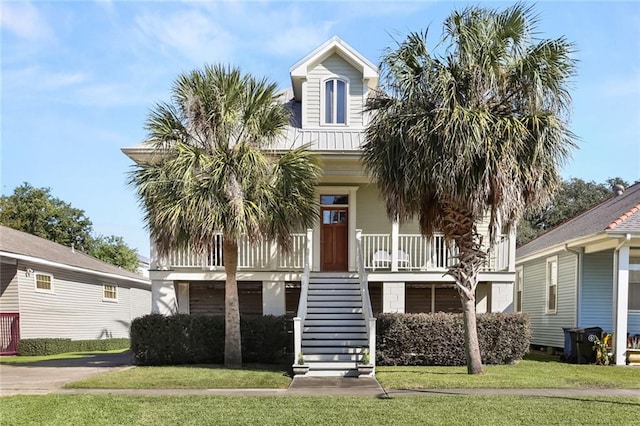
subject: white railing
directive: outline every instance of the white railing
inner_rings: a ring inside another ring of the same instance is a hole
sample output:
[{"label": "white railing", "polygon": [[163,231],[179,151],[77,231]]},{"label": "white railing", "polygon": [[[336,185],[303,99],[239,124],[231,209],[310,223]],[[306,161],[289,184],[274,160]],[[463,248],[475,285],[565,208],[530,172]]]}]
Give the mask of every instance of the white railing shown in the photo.
[{"label": "white railing", "polygon": [[[428,238],[418,234],[398,234],[398,240],[397,251],[394,256],[390,249],[391,234],[362,234],[362,250],[364,258],[364,267],[368,270],[392,270],[392,261],[397,257],[397,271],[445,271],[456,262],[458,250],[454,245],[448,246],[442,234],[435,233],[432,237]],[[508,240],[507,236],[500,236],[497,242],[489,253],[489,256],[482,269],[484,271],[501,271],[508,269],[508,259],[509,255]]]},{"label": "white railing", "polygon": [[368,340],[368,348],[370,364],[375,366],[376,352],[376,319],[373,315],[368,287],[368,281],[365,266],[362,245],[362,231],[358,229],[356,232],[356,257],[361,295],[363,307],[363,313],[366,325]]},{"label": "white railing", "polygon": [[[306,233],[292,234],[292,250],[288,253],[283,253],[274,242],[263,241],[253,244],[244,236],[238,243],[238,269],[287,270],[302,270],[304,266],[304,256]],[[218,233],[207,251],[203,254],[197,254],[189,248],[182,248],[171,252],[168,257],[169,267],[186,268],[195,267],[209,269],[224,269],[223,258],[222,233]]]},{"label": "white railing", "polygon": [[309,280],[310,273],[312,265],[312,239],[313,233],[312,229],[308,229],[305,237],[306,241],[304,261],[304,271],[301,280],[301,289],[297,314],[293,320],[294,330],[294,365],[299,365],[300,363],[302,351],[302,334],[303,324],[306,317]]}]

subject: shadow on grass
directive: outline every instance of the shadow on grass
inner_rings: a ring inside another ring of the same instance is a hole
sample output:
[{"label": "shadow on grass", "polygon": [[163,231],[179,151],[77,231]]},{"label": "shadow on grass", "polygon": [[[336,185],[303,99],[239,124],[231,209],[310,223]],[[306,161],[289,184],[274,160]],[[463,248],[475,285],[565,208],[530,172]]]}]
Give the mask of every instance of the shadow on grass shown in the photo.
[{"label": "shadow on grass", "polygon": [[132,356],[129,350],[118,353],[96,353],[92,352],[84,353],[72,353],[77,357],[61,358],[29,362],[11,363],[6,363],[3,365],[9,365],[17,367],[50,367],[54,368],[77,367],[115,367],[132,365]]},{"label": "shadow on grass", "polygon": [[228,370],[264,372],[280,373],[284,376],[290,377],[292,374],[291,366],[287,364],[273,364],[251,363],[245,363],[239,368],[229,368],[221,364],[185,364],[175,365],[153,366],[140,366],[144,368],[166,367],[192,369],[199,368],[199,369],[222,370]]},{"label": "shadow on grass", "polygon": [[640,400],[637,402],[622,401],[616,400],[603,399],[599,397],[573,396],[549,396],[544,398],[554,399],[558,399],[574,401],[583,402],[598,403],[612,405],[624,405],[635,406],[640,407]]},{"label": "shadow on grass", "polygon": [[[416,369],[409,369],[405,367],[397,370],[385,368],[384,370],[379,372],[384,374],[389,373],[409,374],[424,375],[468,375],[468,373],[464,371],[424,371],[423,368],[430,368],[428,367],[416,367]],[[449,367],[452,368],[460,368],[458,367]]]}]

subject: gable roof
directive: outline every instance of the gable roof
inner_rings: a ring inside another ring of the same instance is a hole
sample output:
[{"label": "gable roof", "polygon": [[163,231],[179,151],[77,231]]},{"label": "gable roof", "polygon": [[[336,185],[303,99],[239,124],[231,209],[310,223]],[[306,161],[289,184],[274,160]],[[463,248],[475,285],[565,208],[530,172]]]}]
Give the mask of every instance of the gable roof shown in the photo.
[{"label": "gable roof", "polygon": [[102,261],[78,251],[74,251],[70,248],[54,242],[20,231],[0,225],[0,256],[21,260],[25,260],[45,265],[97,275],[108,278],[116,279],[145,284],[149,284],[148,280],[137,274]]},{"label": "gable roof", "polygon": [[301,100],[301,89],[302,81],[306,78],[310,66],[315,65],[333,54],[337,54],[348,62],[362,74],[363,79],[368,80],[368,86],[373,88],[377,87],[379,75],[377,67],[349,45],[337,36],[334,36],[299,61],[290,68],[290,73],[294,95],[296,100]]},{"label": "gable roof", "polygon": [[640,234],[640,182],[628,187],[621,195],[613,195],[592,208],[549,230],[516,250],[516,258],[528,256],[537,252],[584,237],[592,236],[599,233],[603,235],[635,232]]}]

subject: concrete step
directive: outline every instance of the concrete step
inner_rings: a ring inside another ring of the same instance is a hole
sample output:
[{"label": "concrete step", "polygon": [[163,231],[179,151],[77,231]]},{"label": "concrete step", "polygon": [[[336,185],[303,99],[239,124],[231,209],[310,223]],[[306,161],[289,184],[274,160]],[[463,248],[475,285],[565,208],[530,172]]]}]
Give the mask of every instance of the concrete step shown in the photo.
[{"label": "concrete step", "polygon": [[359,301],[342,301],[336,300],[326,301],[308,300],[307,304],[308,312],[310,308],[324,308],[332,310],[335,308],[362,308],[362,303]]},{"label": "concrete step", "polygon": [[322,293],[320,294],[309,294],[307,298],[308,302],[314,301],[319,302],[325,301],[329,302],[334,301],[351,301],[355,302],[362,303],[362,299],[359,294],[353,295],[341,295]]},{"label": "concrete step", "polygon": [[315,288],[309,290],[308,295],[311,296],[319,295],[326,296],[360,296],[361,294],[360,289],[354,289],[350,288],[346,289],[324,288]]},{"label": "concrete step", "polygon": [[363,333],[366,335],[366,328],[362,326],[350,327],[329,327],[316,326],[312,327],[303,327],[303,333]]},{"label": "concrete step", "polygon": [[320,369],[328,370],[332,370],[341,369],[339,370],[353,369],[357,368],[356,361],[340,361],[332,362],[314,361],[310,361],[304,360],[310,366],[310,370],[322,370]]},{"label": "concrete step", "polygon": [[320,362],[356,362],[361,359],[362,355],[356,353],[348,354],[310,354],[304,353],[304,357],[305,363]]},{"label": "concrete step", "polygon": [[304,343],[301,348],[305,358],[309,355],[328,355],[333,356],[340,355],[357,354],[361,354],[363,350],[364,345],[358,346],[335,346],[331,347],[313,346],[304,346]]},{"label": "concrete step", "polygon": [[367,339],[367,336],[366,332],[357,332],[353,333],[341,332],[332,332],[310,333],[304,332],[302,338],[303,342],[311,340],[339,340],[341,341],[347,339],[347,340],[360,339]]},{"label": "concrete step", "polygon": [[366,327],[365,321],[360,315],[360,318],[355,320],[335,319],[311,319],[307,318],[304,322],[305,329],[311,327],[318,327],[316,326],[325,327]]},{"label": "concrete step", "polygon": [[329,312],[316,312],[308,313],[305,322],[309,320],[311,321],[326,320],[331,320],[335,321],[342,320],[348,321],[357,320],[364,320],[363,316],[361,312],[349,313],[338,313],[331,311]]},{"label": "concrete step", "polygon": [[[302,342],[303,353],[307,352],[303,349],[306,347],[317,347],[332,348],[349,347],[353,348],[358,347],[363,347],[369,344],[367,338],[357,339],[352,339],[344,340],[346,339],[336,340],[308,340],[303,337]],[[327,350],[323,353],[333,353],[333,349]]]},{"label": "concrete step", "polygon": [[316,307],[310,306],[306,309],[308,314],[324,314],[328,315],[343,314],[359,314],[361,315],[363,311],[361,307],[334,307],[330,308],[322,307]]}]

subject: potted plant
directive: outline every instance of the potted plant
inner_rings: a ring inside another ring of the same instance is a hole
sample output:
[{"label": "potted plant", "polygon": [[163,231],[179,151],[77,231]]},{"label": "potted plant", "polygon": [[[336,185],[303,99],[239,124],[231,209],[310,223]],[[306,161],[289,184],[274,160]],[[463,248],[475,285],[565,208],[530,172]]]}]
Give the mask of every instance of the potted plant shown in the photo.
[{"label": "potted plant", "polygon": [[300,352],[298,358],[297,362],[294,366],[293,364],[293,369],[294,375],[305,375],[308,371],[310,366],[309,365],[304,363],[304,356],[303,352]]},{"label": "potted plant", "polygon": [[371,363],[370,356],[368,348],[362,348],[362,354],[360,362],[357,365],[359,375],[370,375],[373,371],[374,367]]},{"label": "potted plant", "polygon": [[626,352],[627,364],[632,365],[640,365],[640,335],[635,335],[633,336],[628,336],[627,341],[627,348]]}]

